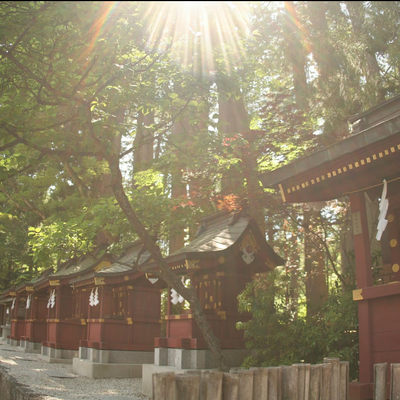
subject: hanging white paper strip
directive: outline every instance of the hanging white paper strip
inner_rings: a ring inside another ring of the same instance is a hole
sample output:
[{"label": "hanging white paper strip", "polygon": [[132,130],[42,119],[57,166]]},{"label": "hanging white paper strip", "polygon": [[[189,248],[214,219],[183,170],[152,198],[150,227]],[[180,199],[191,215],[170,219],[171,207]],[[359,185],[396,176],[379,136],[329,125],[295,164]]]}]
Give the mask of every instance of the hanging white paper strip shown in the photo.
[{"label": "hanging white paper strip", "polygon": [[387,184],[386,180],[383,180],[383,189],[382,193],[379,207],[380,213],[378,220],[377,232],[376,236],[376,240],[380,241],[383,233],[387,226],[388,222],[386,218],[387,213],[389,205],[389,202],[387,198],[386,200],[387,190]]}]

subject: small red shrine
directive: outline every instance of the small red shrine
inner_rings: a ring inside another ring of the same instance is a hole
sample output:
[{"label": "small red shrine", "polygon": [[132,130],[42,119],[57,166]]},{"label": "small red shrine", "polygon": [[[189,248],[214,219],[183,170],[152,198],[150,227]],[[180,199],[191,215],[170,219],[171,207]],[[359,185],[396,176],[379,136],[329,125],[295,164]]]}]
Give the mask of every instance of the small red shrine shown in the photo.
[{"label": "small red shrine", "polygon": [[10,292],[13,298],[10,310],[11,318],[11,331],[9,337],[10,340],[8,342],[13,346],[19,346],[21,338],[24,334],[25,330],[25,311],[26,297],[19,293],[15,290]]},{"label": "small red shrine", "polygon": [[5,295],[6,292],[9,292],[9,290],[3,292],[0,296],[0,340],[7,342],[7,338],[9,337],[11,330],[11,321],[10,312],[12,301],[13,301],[11,296]]},{"label": "small red shrine", "polygon": [[73,370],[81,375],[95,378],[116,377],[142,377],[142,364],[154,362],[154,338],[160,334],[161,293],[163,284],[160,280],[150,281],[140,269],[149,261],[150,255],[141,242],[135,242],[126,248],[124,252],[116,262],[110,265],[95,269],[89,273],[81,275],[68,281],[76,293],[86,293],[84,306],[88,309],[87,315],[86,336],[79,341],[79,357],[73,359]]},{"label": "small red shrine", "polygon": [[[398,322],[400,313],[400,113],[400,95],[384,103],[350,119],[356,129],[353,135],[331,146],[264,175],[262,181],[265,187],[279,189],[284,202],[293,203],[304,203],[331,200],[346,196],[350,199],[352,216],[356,266],[357,289],[352,297],[358,302],[359,324],[359,382],[350,384],[350,400],[373,399],[373,365],[379,363],[400,363],[400,326]],[[374,286],[371,265],[370,239],[365,200],[365,195],[372,199],[380,198],[381,205],[384,197],[388,200],[388,209],[383,214],[382,218],[387,226],[380,240],[382,251],[382,268],[386,273],[382,284]],[[385,196],[383,190],[385,186],[387,191]]]},{"label": "small red shrine", "polygon": [[[1,299],[1,303],[4,304],[3,313],[3,317],[4,323],[2,326],[2,339],[6,340],[7,344],[11,344],[17,346],[19,343],[19,338],[18,333],[22,330],[18,328],[21,324],[23,317],[18,315],[18,308],[19,300],[17,296],[16,288],[14,286],[9,288],[2,292]],[[14,339],[11,338],[11,332],[13,332]],[[12,325],[15,327],[12,330]]]},{"label": "small red shrine", "polygon": [[0,297],[0,340],[7,342],[7,340],[10,340],[9,337],[11,330],[11,325],[10,310],[12,302],[12,298],[10,297],[4,296],[3,293]]},{"label": "small red shrine", "polygon": [[47,331],[46,338],[41,344],[41,358],[50,362],[72,362],[72,358],[78,356],[79,345],[79,341],[86,338],[86,322],[88,309],[87,304],[89,297],[89,293],[81,292],[75,292],[68,281],[91,270],[112,264],[113,259],[108,253],[100,257],[96,257],[89,255],[83,256],[82,258],[70,260],[62,265],[58,271],[35,283],[34,288],[35,292],[41,298],[46,297],[46,302],[41,301],[41,313],[46,305],[46,327]]},{"label": "small red shrine", "polygon": [[[284,264],[284,260],[276,254],[266,241],[255,222],[243,211],[239,213],[230,213],[223,211],[202,219],[201,225],[195,238],[190,244],[168,256],[167,261],[169,266],[186,281],[190,279],[190,284],[194,286],[206,317],[224,352],[230,366],[239,366],[249,351],[245,349],[244,332],[236,329],[236,322],[247,320],[251,316],[239,314],[237,296],[253,278],[254,274],[273,270],[275,266]],[[182,368],[215,368],[214,359],[189,308],[177,314],[173,312],[170,295],[169,298],[166,318],[166,336],[155,338],[155,364]]]},{"label": "small red shrine", "polygon": [[[41,280],[47,278],[53,271],[52,267],[41,273],[39,277],[23,284],[17,287],[16,290],[17,297],[22,299],[25,308],[24,323],[18,323],[18,331],[20,331],[19,339],[19,349],[28,352],[35,352],[40,353],[41,345],[42,341],[46,340],[47,334],[47,325],[46,321],[47,313],[46,305],[47,301],[46,295],[42,292],[34,292],[34,285]],[[22,309],[18,312],[22,314]]]}]

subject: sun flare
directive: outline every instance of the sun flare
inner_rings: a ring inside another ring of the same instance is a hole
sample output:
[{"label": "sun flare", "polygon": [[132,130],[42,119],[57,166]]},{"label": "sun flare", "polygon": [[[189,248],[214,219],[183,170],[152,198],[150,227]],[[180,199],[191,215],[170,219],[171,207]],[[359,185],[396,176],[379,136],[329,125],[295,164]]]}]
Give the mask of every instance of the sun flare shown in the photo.
[{"label": "sun flare", "polygon": [[249,33],[249,23],[250,9],[247,2],[199,1],[184,1],[182,2],[149,2],[144,21],[147,33],[147,47],[152,51],[166,51],[170,52],[172,59],[196,75],[208,76],[219,68],[224,68],[228,74],[231,69],[240,64],[245,52],[243,40]]}]

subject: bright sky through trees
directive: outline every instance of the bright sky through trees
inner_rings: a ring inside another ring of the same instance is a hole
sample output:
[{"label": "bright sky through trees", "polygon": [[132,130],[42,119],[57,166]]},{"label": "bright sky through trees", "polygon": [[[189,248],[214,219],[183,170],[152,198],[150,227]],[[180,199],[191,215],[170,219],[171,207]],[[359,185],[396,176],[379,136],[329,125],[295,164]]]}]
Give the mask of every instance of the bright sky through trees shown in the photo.
[{"label": "bright sky through trees", "polygon": [[216,69],[215,49],[219,49],[222,55],[220,62],[224,63],[228,73],[235,64],[240,64],[241,57],[244,53],[243,38],[250,33],[250,20],[251,10],[248,2],[235,2],[188,1],[184,2],[150,2],[144,20],[147,33],[147,45],[149,50],[163,51],[169,51],[173,59],[178,63],[190,69],[197,75],[210,76]]}]

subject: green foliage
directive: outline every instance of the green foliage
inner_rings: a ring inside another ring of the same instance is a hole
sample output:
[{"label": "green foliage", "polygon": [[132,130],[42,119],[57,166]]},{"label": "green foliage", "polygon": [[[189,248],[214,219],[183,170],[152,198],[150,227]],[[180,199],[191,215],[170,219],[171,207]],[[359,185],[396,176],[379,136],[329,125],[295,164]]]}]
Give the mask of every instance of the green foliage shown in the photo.
[{"label": "green foliage", "polygon": [[[117,205],[109,166],[122,174],[123,190],[151,236],[158,239],[166,255],[169,236],[184,229],[190,234],[196,220],[228,202],[220,196],[222,179],[229,174],[243,178],[243,155],[252,147],[253,175],[273,169],[321,146],[330,144],[348,134],[347,118],[399,92],[399,2],[293,2],[295,12],[289,19],[284,2],[209,2],[184,16],[182,4],[165,2],[20,2],[3,1],[0,7],[0,290],[27,278],[41,268],[93,249],[99,232],[106,234],[109,250],[115,250],[138,237]],[[331,290],[327,305],[317,315],[305,316],[305,304],[296,301],[289,279],[305,280],[300,253],[305,234],[301,209],[295,206],[290,210],[276,207],[277,197],[265,190],[259,197],[268,214],[268,239],[282,247],[289,269],[269,282],[262,278],[247,289],[241,297],[241,308],[253,313],[254,319],[243,324],[251,347],[261,349],[257,363],[317,362],[337,351],[354,365],[356,354],[354,304],[336,288]],[[335,218],[346,220],[346,210],[330,211],[318,218],[311,233],[316,240],[316,251],[325,243],[330,245],[332,269],[340,263],[340,233],[347,230],[345,224],[336,224]],[[243,118],[251,129],[260,129],[260,135],[245,138],[244,132],[223,133],[235,115],[235,107],[229,110],[227,120],[222,120],[219,105],[221,100],[245,101],[246,109]],[[134,171],[133,164],[138,158],[136,140],[139,130],[146,130],[153,141],[154,159],[141,171]],[[241,183],[234,186],[230,199],[244,199],[245,186]],[[176,180],[188,191],[178,196],[172,195]],[[295,79],[301,71],[306,78],[300,90]],[[306,100],[306,106],[299,107],[297,99],[299,92]],[[141,126],[139,115],[155,117]],[[333,282],[339,282],[336,270]]]},{"label": "green foliage", "polygon": [[350,369],[351,379],[356,378],[358,373],[358,335],[357,304],[352,299],[352,291],[343,292],[339,287],[332,290],[326,303],[318,314],[311,316],[302,315],[302,305],[293,306],[287,299],[287,276],[281,271],[277,270],[273,273],[260,275],[252,282],[248,284],[246,288],[239,296],[239,311],[244,312],[250,312],[253,318],[246,322],[238,323],[238,329],[245,330],[246,347],[257,350],[257,355],[249,357],[244,362],[243,367],[258,366],[276,366],[302,362],[315,364],[322,362],[324,357],[338,357],[343,360],[350,362]]}]

